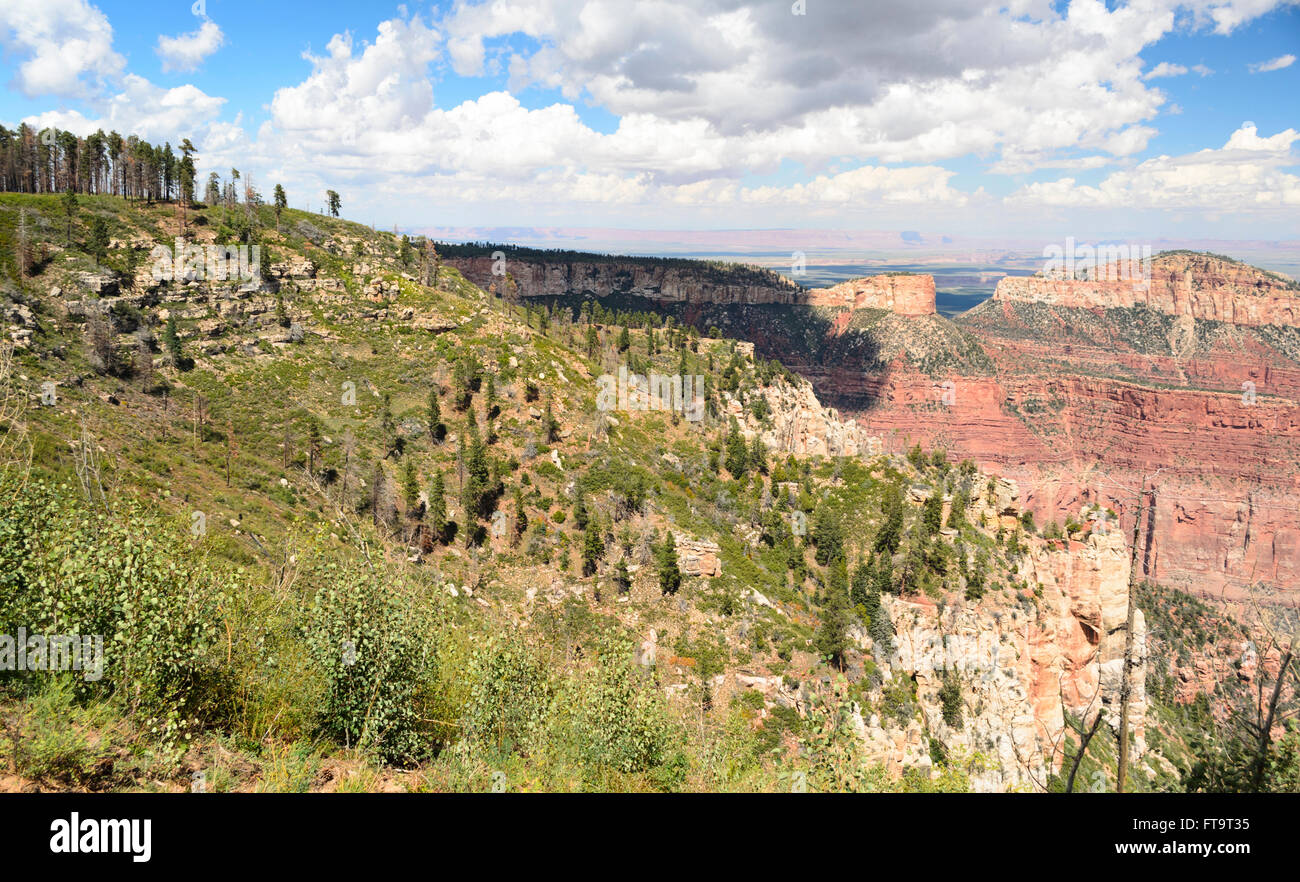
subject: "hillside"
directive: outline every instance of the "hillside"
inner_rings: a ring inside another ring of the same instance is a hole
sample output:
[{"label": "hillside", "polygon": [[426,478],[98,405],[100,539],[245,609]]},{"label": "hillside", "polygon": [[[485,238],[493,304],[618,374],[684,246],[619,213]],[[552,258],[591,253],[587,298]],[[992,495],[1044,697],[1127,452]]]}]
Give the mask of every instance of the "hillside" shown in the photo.
[{"label": "hillside", "polygon": [[[83,195],[71,217],[59,196],[0,196],[3,295],[12,348],[4,361],[0,572],[5,630],[104,637],[103,678],[2,676],[4,788],[205,789],[601,790],[1045,790],[1063,788],[1082,731],[1095,717],[1116,725],[1129,584],[1126,542],[1103,507],[1080,506],[1063,528],[1033,529],[1018,487],[936,449],[882,452],[881,437],[823,407],[810,383],[734,336],[758,315],[804,325],[809,343],[834,326],[837,309],[755,305],[711,333],[714,304],[676,304],[680,317],[617,300],[556,299],[540,305],[476,286],[429,244],[294,209],[178,205]],[[1134,673],[1134,781],[1139,789],[1173,788],[1193,766],[1184,721],[1149,703],[1141,654]],[[148,250],[184,234],[194,242],[257,245],[261,260],[249,279],[157,279]],[[840,346],[877,345],[885,361],[912,358],[898,336],[924,326],[938,340],[969,341],[968,333],[935,315],[909,320],[860,310],[835,334]],[[666,408],[654,408],[627,374],[701,379]],[[1091,789],[1107,788],[1114,738],[1093,740],[1078,772]],[[1145,613],[1137,611],[1134,638],[1143,647]],[[975,349],[960,361],[989,369]]]}]

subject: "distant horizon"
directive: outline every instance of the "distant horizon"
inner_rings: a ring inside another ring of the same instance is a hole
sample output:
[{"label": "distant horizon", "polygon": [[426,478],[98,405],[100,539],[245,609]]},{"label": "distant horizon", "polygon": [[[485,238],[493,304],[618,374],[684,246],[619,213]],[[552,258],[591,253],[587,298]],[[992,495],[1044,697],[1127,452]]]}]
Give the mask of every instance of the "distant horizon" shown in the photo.
[{"label": "distant horizon", "polygon": [[[400,231],[454,243],[488,242],[540,249],[550,248],[631,257],[665,257],[738,259],[775,269],[790,263],[795,252],[801,253],[807,267],[859,264],[871,274],[887,271],[886,267],[929,264],[1031,269],[1034,262],[1044,262],[1043,249],[1066,240],[1001,237],[960,237],[939,232],[773,228],[693,230],[576,227],[448,227],[426,226]],[[1300,239],[1280,240],[1201,238],[1163,238],[1148,240],[1120,237],[1091,239],[1072,237],[1079,246],[1119,244],[1150,245],[1152,253],[1183,250],[1222,254],[1269,271],[1300,278]]]}]

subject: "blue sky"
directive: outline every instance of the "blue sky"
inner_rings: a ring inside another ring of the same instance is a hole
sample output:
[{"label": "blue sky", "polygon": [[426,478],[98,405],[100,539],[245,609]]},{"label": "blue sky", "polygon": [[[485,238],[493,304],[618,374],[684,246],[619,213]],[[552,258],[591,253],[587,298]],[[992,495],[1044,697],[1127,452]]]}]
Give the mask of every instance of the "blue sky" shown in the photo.
[{"label": "blue sky", "polygon": [[919,229],[966,235],[1161,235],[1208,238],[1300,239],[1300,101],[1300,7],[1293,3],[1151,0],[1138,3],[924,0],[914,7],[807,0],[799,16],[787,0],[506,0],[394,5],[206,0],[206,4],[0,0],[0,61],[5,81],[0,120],[89,131],[101,126],[160,140],[194,139],[204,171],[238,167],[266,190],[280,181],[295,205],[314,206],[327,186],[342,192],[347,215],[383,226],[608,226],[651,229],[736,228]]}]

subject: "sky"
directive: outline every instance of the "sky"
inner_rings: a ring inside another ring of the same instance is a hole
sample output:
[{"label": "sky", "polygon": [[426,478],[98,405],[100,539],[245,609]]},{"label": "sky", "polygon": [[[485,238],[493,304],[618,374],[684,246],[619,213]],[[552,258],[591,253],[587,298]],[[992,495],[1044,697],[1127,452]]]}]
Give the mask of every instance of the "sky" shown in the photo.
[{"label": "sky", "polygon": [[333,2],[0,0],[0,122],[87,132],[114,129],[156,141],[193,140],[201,174],[237,168],[265,194],[280,182],[294,207],[319,209],[327,187],[341,193],[344,216],[382,227],[572,226],[654,230],[784,229],[921,230],[931,235],[1300,240],[1300,4],[1275,0],[1130,1],[960,0],[482,0],[400,5]]}]

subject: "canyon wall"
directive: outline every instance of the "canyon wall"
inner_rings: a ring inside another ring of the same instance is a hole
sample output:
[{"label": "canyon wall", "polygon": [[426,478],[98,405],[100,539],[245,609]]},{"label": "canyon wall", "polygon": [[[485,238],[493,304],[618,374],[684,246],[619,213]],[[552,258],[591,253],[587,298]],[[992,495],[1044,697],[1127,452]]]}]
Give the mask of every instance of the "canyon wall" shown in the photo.
[{"label": "canyon wall", "polygon": [[[504,266],[523,297],[563,296],[569,294],[589,294],[595,296],[618,294],[636,295],[666,304],[679,303],[762,304],[797,302],[802,292],[799,286],[775,273],[751,268],[733,270],[693,261],[599,260],[583,261],[518,259],[507,257]],[[493,271],[501,266],[489,256],[446,259],[445,263],[456,268],[471,282],[487,290],[505,294],[506,277]]]},{"label": "canyon wall", "polygon": [[[862,656],[875,659],[883,687],[912,680],[920,713],[903,719],[889,715],[875,688],[867,705],[854,704],[847,723],[862,741],[868,758],[896,776],[907,770],[935,773],[927,736],[941,742],[950,757],[985,760],[971,770],[972,789],[979,791],[1046,790],[1051,776],[1069,773],[1064,761],[1075,740],[1066,717],[1091,721],[1100,713],[1110,739],[1118,729],[1131,564],[1125,537],[1119,529],[1087,529],[1064,541],[1028,536],[1009,590],[990,592],[976,603],[952,596],[941,603],[924,594],[880,597],[895,630],[887,645],[877,645],[861,627],[851,627],[849,636]],[[760,387],[771,409],[768,420],[759,420],[734,397],[724,396],[727,413],[736,418],[746,438],[759,437],[772,452],[809,456],[834,454],[872,456],[881,450],[881,439],[821,403],[807,381]],[[1023,501],[1015,481],[976,478],[968,518],[991,529],[1017,524]],[[1146,752],[1147,635],[1144,614],[1135,610],[1132,715],[1136,764],[1163,762]],[[806,709],[807,699],[782,676],[757,676],[737,671],[716,683],[721,701],[730,691],[759,690],[769,704]],[[961,684],[960,720],[944,713],[943,684],[955,674]],[[1082,779],[1075,781],[1078,791],[1108,783]]]},{"label": "canyon wall", "polygon": [[554,297],[577,294],[601,297],[618,294],[640,296],[661,304],[719,304],[723,305],[796,304],[816,306],[885,309],[903,316],[935,315],[935,284],[931,274],[889,273],[849,280],[829,288],[806,290],[777,273],[744,265],[724,266],[685,260],[604,259],[574,260],[507,257],[501,262],[487,255],[449,258],[444,262],[460,271],[468,280],[488,291],[505,294],[512,283],[521,297]]},{"label": "canyon wall", "polygon": [[[1108,534],[1090,533],[1084,541],[1034,541],[1018,575],[1030,585],[1041,586],[1034,600],[1008,606],[953,604],[940,608],[927,598],[885,598],[896,632],[885,669],[887,677],[912,676],[928,727],[951,751],[968,757],[980,753],[994,761],[972,777],[973,790],[1045,789],[1048,774],[1061,772],[1068,738],[1065,715],[1090,720],[1099,712],[1110,730],[1117,730],[1126,629],[1129,565],[1125,542],[1116,530]],[[1139,762],[1145,753],[1146,630],[1143,614],[1137,609],[1134,624],[1134,667],[1132,683],[1132,718]],[[908,732],[888,732],[889,722],[874,714],[862,722],[860,732],[888,764],[926,763],[909,750]],[[940,693],[943,671],[959,673],[963,683],[961,727],[950,726],[943,716]],[[1086,790],[1091,782],[1078,780],[1075,789]]]},{"label": "canyon wall", "polygon": [[998,301],[1041,303],[1058,306],[1097,309],[1143,307],[1163,313],[1242,325],[1300,325],[1300,291],[1283,279],[1259,269],[1209,255],[1176,253],[1158,256],[1152,260],[1148,279],[1140,271],[1101,272],[1099,280],[1006,276],[999,282],[993,298]]},{"label": "canyon wall", "polygon": [[890,273],[858,278],[826,288],[814,289],[807,292],[803,302],[815,306],[885,309],[900,315],[909,316],[929,315],[936,313],[935,285],[933,276],[907,273]]},{"label": "canyon wall", "polygon": [[[855,421],[888,452],[902,452],[915,443],[946,449],[952,459],[971,458],[986,470],[1021,482],[1025,506],[1041,521],[1062,521],[1090,502],[1115,510],[1128,529],[1144,476],[1158,474],[1154,530],[1140,560],[1143,576],[1198,595],[1239,603],[1256,585],[1286,591],[1300,589],[1300,348],[1300,330],[1290,325],[1216,322],[1197,316],[1207,312],[1261,318],[1260,304],[1291,295],[1287,284],[1273,275],[1204,254],[1157,257],[1152,274],[1174,292],[1161,309],[1115,309],[1091,299],[1098,283],[1007,279],[998,296],[951,322],[939,316],[894,317],[868,323],[847,320],[855,313],[844,309],[794,342],[785,329],[802,327],[755,310],[733,309],[727,331],[754,341],[760,351],[809,379],[822,401],[836,406],[845,421]],[[847,452],[862,442],[833,446],[843,433],[830,433],[812,446]],[[1271,310],[1270,319],[1286,319],[1286,310]],[[1028,283],[1033,297],[1015,299]]]},{"label": "canyon wall", "polygon": [[1300,409],[1293,398],[1260,396],[1249,405],[1240,393],[1154,387],[1097,376],[1025,374],[936,380],[899,364],[885,374],[863,375],[844,370],[822,374],[817,386],[873,399],[874,405],[852,412],[869,433],[880,436],[884,450],[900,452],[915,443],[946,448],[952,458],[972,458],[987,471],[1017,480],[1024,495],[1023,505],[1041,521],[1062,521],[1088,502],[1116,510],[1125,529],[1130,526],[1143,476],[1160,471],[1152,542],[1139,559],[1144,576],[1196,594],[1237,601],[1256,581],[1291,590],[1300,586],[1300,520],[1296,514],[1300,497]]}]

